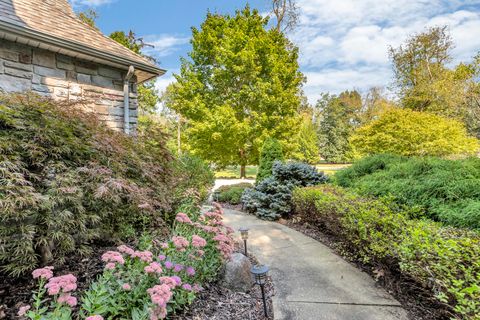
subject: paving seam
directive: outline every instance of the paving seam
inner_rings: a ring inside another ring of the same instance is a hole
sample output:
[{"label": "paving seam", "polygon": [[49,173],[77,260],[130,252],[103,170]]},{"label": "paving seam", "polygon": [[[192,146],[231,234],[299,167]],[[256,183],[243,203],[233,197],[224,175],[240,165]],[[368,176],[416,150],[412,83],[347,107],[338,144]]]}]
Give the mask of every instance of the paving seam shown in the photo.
[{"label": "paving seam", "polygon": [[317,243],[316,241],[312,241],[313,242],[303,243],[305,244],[294,245],[287,246],[285,247],[273,248],[262,250],[265,251],[269,251],[282,250],[294,247],[299,247]]},{"label": "paving seam", "polygon": [[368,306],[389,307],[397,307],[402,308],[402,304],[374,304],[364,303],[344,302],[332,302],[312,301],[301,301],[289,300],[285,300],[285,302],[290,303],[296,303],[315,304],[332,305],[361,306]]}]

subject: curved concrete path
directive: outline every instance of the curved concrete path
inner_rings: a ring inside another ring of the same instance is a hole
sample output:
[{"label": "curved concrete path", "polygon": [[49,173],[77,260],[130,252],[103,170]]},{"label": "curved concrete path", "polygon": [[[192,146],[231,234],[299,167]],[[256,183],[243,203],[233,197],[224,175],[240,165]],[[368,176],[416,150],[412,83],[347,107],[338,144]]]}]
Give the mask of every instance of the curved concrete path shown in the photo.
[{"label": "curved concrete path", "polygon": [[248,248],[258,259],[262,263],[270,266],[270,272],[275,288],[275,294],[273,301],[275,319],[300,320],[403,320],[409,319],[406,312],[397,301],[384,290],[377,287],[374,280],[368,275],[345,261],[326,246],[317,241],[283,225],[273,222],[262,221],[253,216],[234,210],[224,209],[226,223],[237,230],[242,226],[250,228],[248,244]]}]

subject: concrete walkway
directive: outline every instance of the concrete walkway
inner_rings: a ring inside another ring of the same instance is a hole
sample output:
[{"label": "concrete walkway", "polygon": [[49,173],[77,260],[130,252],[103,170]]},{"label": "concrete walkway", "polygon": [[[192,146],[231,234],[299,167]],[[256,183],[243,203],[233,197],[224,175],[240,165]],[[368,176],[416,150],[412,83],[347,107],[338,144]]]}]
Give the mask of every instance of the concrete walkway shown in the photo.
[{"label": "concrete walkway", "polygon": [[260,262],[269,266],[276,293],[273,300],[275,319],[300,320],[408,320],[406,312],[397,301],[381,288],[377,287],[373,279],[368,275],[346,262],[324,245],[296,231],[277,223],[264,221],[237,211],[225,209],[225,222],[237,230],[242,226],[250,228],[248,246],[249,250],[257,257]]}]

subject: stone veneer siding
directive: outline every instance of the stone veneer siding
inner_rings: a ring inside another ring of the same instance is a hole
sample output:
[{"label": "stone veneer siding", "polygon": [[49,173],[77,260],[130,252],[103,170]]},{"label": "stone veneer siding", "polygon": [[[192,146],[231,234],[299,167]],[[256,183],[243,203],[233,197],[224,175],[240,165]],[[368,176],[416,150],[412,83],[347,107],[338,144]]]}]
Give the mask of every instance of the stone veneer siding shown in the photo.
[{"label": "stone veneer siding", "polygon": [[[87,109],[96,112],[101,120],[106,122],[108,126],[121,131],[124,126],[124,104],[123,81],[126,71],[107,66],[81,60],[44,50],[27,46],[4,40],[0,40],[0,90],[7,92],[24,92],[29,91],[56,99],[60,99],[72,101],[80,101]],[[138,107],[136,81],[132,78],[130,92],[130,126],[133,131],[137,123],[137,105]]]}]

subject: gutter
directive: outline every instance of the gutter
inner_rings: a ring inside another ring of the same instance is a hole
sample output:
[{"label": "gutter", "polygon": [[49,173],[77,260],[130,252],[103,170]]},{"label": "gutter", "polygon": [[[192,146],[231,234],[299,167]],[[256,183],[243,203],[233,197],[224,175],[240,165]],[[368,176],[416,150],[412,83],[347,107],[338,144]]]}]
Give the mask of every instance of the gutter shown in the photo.
[{"label": "gutter", "polygon": [[127,75],[125,76],[124,83],[124,131],[126,135],[130,134],[130,119],[129,104],[130,84],[130,80],[133,76],[135,72],[135,68],[132,66],[130,66]]},{"label": "gutter", "polygon": [[[150,64],[144,64],[124,57],[111,55],[95,48],[87,47],[82,44],[75,42],[66,40],[53,36],[49,35],[21,26],[14,25],[0,20],[0,29],[18,36],[41,42],[60,49],[64,49],[91,56],[99,59],[116,63],[123,66],[125,68],[132,66],[140,70],[159,76],[165,74],[166,70],[160,68]],[[154,75],[150,79],[155,77]]]}]

